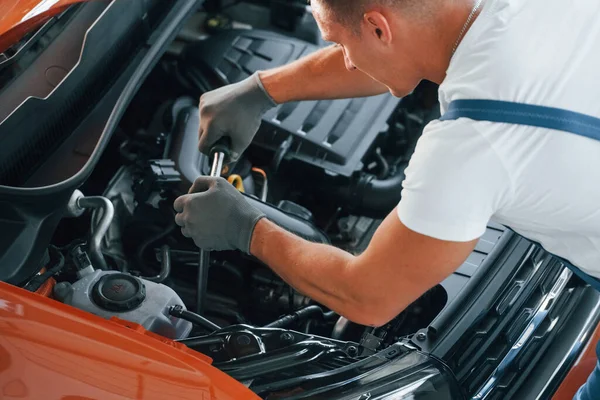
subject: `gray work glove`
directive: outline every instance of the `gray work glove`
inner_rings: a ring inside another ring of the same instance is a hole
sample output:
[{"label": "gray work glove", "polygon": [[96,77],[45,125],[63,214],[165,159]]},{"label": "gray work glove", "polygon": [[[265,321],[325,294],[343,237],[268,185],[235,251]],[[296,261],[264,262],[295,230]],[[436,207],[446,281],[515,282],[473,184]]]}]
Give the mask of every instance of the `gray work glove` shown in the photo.
[{"label": "gray work glove", "polygon": [[228,85],[201,95],[200,108],[199,149],[204,154],[209,155],[210,149],[218,140],[225,136],[231,137],[231,161],[237,161],[252,141],[259,128],[264,113],[277,105],[264,88],[257,72],[240,82]]},{"label": "gray work glove", "polygon": [[175,218],[176,223],[182,228],[182,235],[192,239],[199,248],[206,250],[241,250],[249,255],[252,236],[256,223],[266,215],[248,203],[242,194],[223,178],[208,177],[204,176],[196,179],[188,194],[177,198],[174,203],[174,209],[178,213]]}]

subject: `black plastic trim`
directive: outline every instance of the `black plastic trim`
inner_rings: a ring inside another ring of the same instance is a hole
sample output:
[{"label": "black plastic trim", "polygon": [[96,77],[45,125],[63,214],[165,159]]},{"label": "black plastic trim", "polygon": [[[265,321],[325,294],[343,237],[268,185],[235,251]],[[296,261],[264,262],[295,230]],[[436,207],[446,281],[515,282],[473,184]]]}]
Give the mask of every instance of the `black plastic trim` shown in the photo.
[{"label": "black plastic trim", "polygon": [[40,46],[39,40],[50,31],[49,30],[54,27],[57,22],[63,20],[67,20],[74,15],[74,11],[78,9],[81,6],[76,4],[71,6],[66,10],[48,20],[36,30],[32,33],[30,33],[28,38],[24,42],[22,40],[19,48],[15,52],[15,53],[1,61],[0,62],[0,86],[3,82],[2,73],[4,69],[20,61],[23,56],[35,45]]},{"label": "black plastic trim", "polygon": [[[252,144],[276,152],[284,145],[288,147],[278,160],[297,160],[348,178],[363,168],[362,160],[377,136],[388,129],[388,119],[402,100],[387,93],[378,95],[358,98],[304,101],[279,105],[267,111],[263,117],[261,126]],[[195,86],[202,90],[200,82],[206,82],[214,88],[227,84],[241,81],[257,71],[281,66],[316,51],[319,47],[307,42],[269,31],[251,29],[226,31],[211,37],[207,40],[188,46],[184,52],[183,72],[190,82],[196,82]],[[380,191],[387,190],[383,186]]]},{"label": "black plastic trim", "polygon": [[[0,270],[0,279],[15,284],[21,284],[38,271],[41,254],[47,246],[58,221],[62,218],[63,210],[72,192],[89,177],[100,158],[127,107],[144,80],[191,13],[199,7],[200,0],[181,0],[174,3],[173,7],[147,41],[148,47],[143,47],[143,55],[115,104],[92,155],[82,169],[70,178],[58,183],[41,187],[32,188],[0,186],[0,224],[13,229],[20,227],[18,237],[3,237],[4,248],[0,249],[0,265],[9,266]],[[131,8],[132,2],[124,1],[119,3]],[[20,239],[19,244],[13,242]]]},{"label": "black plastic trim", "polygon": [[430,352],[439,358],[443,358],[456,342],[456,338],[460,337],[465,331],[453,332],[458,326],[471,325],[477,318],[479,310],[473,311],[473,304],[482,300],[480,296],[486,294],[489,302],[495,295],[497,289],[493,291],[486,291],[487,287],[498,282],[504,282],[512,274],[512,269],[503,267],[506,265],[513,265],[513,269],[518,266],[518,262],[532,245],[507,229],[482,264],[470,278],[461,291],[456,297],[432,322],[426,330],[422,331],[427,339],[423,341],[414,341],[413,343],[424,351]]}]

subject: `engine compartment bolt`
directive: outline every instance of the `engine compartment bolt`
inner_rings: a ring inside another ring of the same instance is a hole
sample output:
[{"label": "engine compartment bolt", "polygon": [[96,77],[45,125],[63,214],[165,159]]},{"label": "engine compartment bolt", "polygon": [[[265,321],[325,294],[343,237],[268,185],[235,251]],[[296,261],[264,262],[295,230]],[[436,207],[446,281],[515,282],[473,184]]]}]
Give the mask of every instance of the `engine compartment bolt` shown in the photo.
[{"label": "engine compartment bolt", "polygon": [[246,346],[250,344],[251,343],[251,339],[246,335],[241,335],[237,337],[237,342],[239,345]]},{"label": "engine compartment bolt", "polygon": [[215,353],[219,352],[222,348],[222,345],[215,345],[217,344],[209,346],[209,350],[214,353]]},{"label": "engine compartment bolt", "polygon": [[358,355],[358,348],[355,346],[349,346],[347,350],[348,355],[352,357]]},{"label": "engine compartment bolt", "polygon": [[280,335],[280,340],[284,341],[285,342],[290,342],[294,340],[294,335],[290,333],[286,332]]},{"label": "engine compartment bolt", "polygon": [[418,341],[423,341],[427,339],[427,337],[426,333],[422,332],[421,332],[419,333],[418,333],[416,337]]}]

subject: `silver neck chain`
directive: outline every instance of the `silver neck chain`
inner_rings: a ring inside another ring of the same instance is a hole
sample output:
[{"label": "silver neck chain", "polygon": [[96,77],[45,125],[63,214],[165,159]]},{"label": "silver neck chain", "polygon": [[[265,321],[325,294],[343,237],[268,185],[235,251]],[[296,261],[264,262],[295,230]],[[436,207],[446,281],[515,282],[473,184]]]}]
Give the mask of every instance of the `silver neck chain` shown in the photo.
[{"label": "silver neck chain", "polygon": [[483,2],[483,0],[477,0],[477,1],[468,18],[462,29],[458,38],[455,43],[453,48],[452,55],[453,56],[457,49],[459,44],[463,37],[472,20],[477,12],[481,6]]}]

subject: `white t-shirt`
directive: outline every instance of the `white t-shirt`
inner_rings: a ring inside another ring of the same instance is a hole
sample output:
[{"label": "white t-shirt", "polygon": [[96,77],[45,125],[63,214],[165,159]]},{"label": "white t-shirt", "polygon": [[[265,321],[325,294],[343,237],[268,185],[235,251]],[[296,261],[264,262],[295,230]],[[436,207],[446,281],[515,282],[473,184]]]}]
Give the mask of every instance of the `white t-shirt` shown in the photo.
[{"label": "white t-shirt", "polygon": [[[490,219],[507,226],[526,237],[540,243],[549,251],[569,260],[585,272],[600,278],[600,142],[568,133],[539,128],[488,122],[477,122],[463,118],[454,121],[434,121],[426,127],[407,169],[398,214],[401,221],[412,230],[439,239],[453,241],[469,241],[480,237]],[[600,118],[600,0],[487,0],[481,13],[465,36],[452,60],[439,92],[442,115],[451,101],[458,99],[490,99],[520,102],[562,108]]]}]

